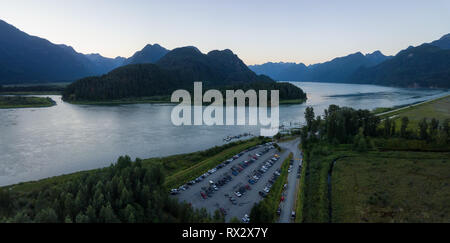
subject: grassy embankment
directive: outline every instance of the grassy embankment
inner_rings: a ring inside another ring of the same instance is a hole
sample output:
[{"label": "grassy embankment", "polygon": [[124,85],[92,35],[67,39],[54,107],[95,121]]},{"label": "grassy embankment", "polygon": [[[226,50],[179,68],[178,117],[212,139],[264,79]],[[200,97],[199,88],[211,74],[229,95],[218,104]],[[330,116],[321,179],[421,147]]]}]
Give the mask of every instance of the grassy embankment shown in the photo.
[{"label": "grassy embankment", "polygon": [[293,99],[291,100],[280,100],[279,103],[281,105],[298,104],[301,104],[307,101],[305,100],[307,99]]},{"label": "grassy embankment", "polygon": [[[302,170],[300,175],[300,179],[297,190],[297,197],[295,203],[296,215],[295,222],[298,223],[302,222],[303,218],[303,211],[305,203],[305,198],[306,178],[306,168],[308,163],[303,158],[302,165]],[[302,150],[302,145],[301,142],[298,146],[299,150]]]},{"label": "grassy embankment", "polygon": [[280,175],[276,180],[272,186],[269,193],[267,195],[259,204],[263,204],[265,205],[264,209],[269,216],[271,222],[265,222],[268,223],[278,222],[278,216],[276,213],[277,209],[279,206],[283,191],[284,186],[287,182],[288,177],[289,161],[294,157],[291,152],[288,157],[283,162],[281,166],[281,171]]},{"label": "grassy embankment", "polygon": [[24,96],[26,97],[20,96],[0,96],[0,109],[19,108],[32,108],[45,107],[49,107],[57,104],[50,98],[48,97],[34,97]]},{"label": "grassy embankment", "polygon": [[[258,137],[252,139],[230,143],[218,147],[214,147],[206,150],[192,153],[176,155],[158,158],[152,158],[143,160],[143,166],[149,166],[160,165],[164,173],[167,175],[166,184],[168,188],[174,186],[184,184],[189,178],[197,176],[214,167],[225,160],[241,151],[251,147],[269,141]],[[91,170],[53,177],[36,181],[20,183],[15,185],[7,186],[11,191],[19,194],[23,193],[27,193],[35,191],[41,191],[43,188],[73,180],[87,173],[94,173],[103,169],[94,169],[96,170]]]},{"label": "grassy embankment", "polygon": [[[450,163],[450,150],[448,146],[437,148],[423,141],[396,138],[390,139],[374,138],[375,147],[372,151],[361,153],[352,150],[352,145],[342,145],[318,144],[310,151],[305,151],[304,167],[297,206],[297,222],[450,222],[450,211],[447,205],[450,198]],[[386,118],[395,115],[399,118],[406,115],[410,120],[409,130],[417,132],[417,122],[424,118],[435,118],[442,120],[450,116],[448,109],[450,100],[449,96],[434,101],[392,112],[394,114],[385,114]],[[331,180],[331,196],[329,192],[328,175],[333,167]]]}]

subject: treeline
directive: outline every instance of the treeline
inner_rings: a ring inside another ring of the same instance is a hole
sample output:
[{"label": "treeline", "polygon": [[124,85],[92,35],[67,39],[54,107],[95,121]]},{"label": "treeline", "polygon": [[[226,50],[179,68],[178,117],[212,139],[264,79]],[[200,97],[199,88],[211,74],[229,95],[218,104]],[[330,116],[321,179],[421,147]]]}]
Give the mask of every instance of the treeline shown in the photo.
[{"label": "treeline", "polygon": [[133,163],[129,156],[118,158],[117,163],[107,168],[86,173],[64,182],[46,186],[22,195],[8,189],[0,190],[0,222],[29,222],[42,223],[46,222],[85,223],[117,223],[121,222],[130,223],[141,222],[146,223],[169,222],[224,222],[223,216],[217,212],[212,218],[205,209],[194,209],[188,204],[180,203],[168,196],[167,189],[163,186],[165,177],[160,166],[144,166],[139,158]]},{"label": "treeline", "polygon": [[309,143],[322,140],[334,144],[346,144],[353,143],[358,150],[364,150],[373,147],[372,138],[389,139],[398,138],[403,139],[423,141],[435,145],[448,145],[450,136],[450,119],[447,119],[442,122],[435,118],[423,118],[418,124],[417,128],[410,126],[409,117],[404,117],[400,118],[400,126],[397,121],[389,118],[382,119],[367,110],[357,110],[346,107],[340,107],[336,105],[331,105],[324,112],[324,116],[319,116],[315,117],[314,111],[312,107],[307,107],[305,111],[305,118],[307,125],[302,128],[301,133],[304,148]]},{"label": "treeline", "polygon": [[[184,89],[190,91],[193,95],[193,82],[196,80],[185,80],[178,72],[162,69],[153,64],[139,64],[135,65],[130,65],[116,69],[108,74],[98,77],[90,77],[79,80],[67,86],[63,94],[63,99],[67,101],[88,100],[98,101],[99,100],[113,100],[136,97],[148,97],[163,96],[170,97],[173,91],[180,89]],[[280,83],[272,81],[271,82],[259,81],[261,82],[242,83],[226,86],[220,86],[209,83],[204,83],[204,89],[217,89],[222,91],[225,96],[225,90],[230,89],[236,90],[239,89],[245,90],[254,89],[257,91],[262,90],[279,90],[280,98],[285,100],[298,99],[306,99],[306,95],[303,90],[292,84],[288,83]]]}]

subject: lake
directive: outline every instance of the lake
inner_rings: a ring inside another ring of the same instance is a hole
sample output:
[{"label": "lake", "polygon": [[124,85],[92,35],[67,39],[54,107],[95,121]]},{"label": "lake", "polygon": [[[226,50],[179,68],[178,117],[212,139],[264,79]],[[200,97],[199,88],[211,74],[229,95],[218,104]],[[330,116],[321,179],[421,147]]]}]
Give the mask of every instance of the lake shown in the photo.
[{"label": "lake", "polygon": [[[167,104],[140,104],[109,106],[72,105],[61,101],[61,96],[49,96],[57,102],[56,106],[46,108],[8,109],[0,110],[0,185],[6,185],[64,174],[107,166],[116,160],[119,156],[128,154],[132,157],[149,158],[197,151],[224,144],[223,138],[249,132],[258,136],[259,126],[173,126],[170,117],[173,105]],[[378,107],[389,107],[417,102],[448,94],[447,90],[406,89],[368,85],[292,82],[302,88],[308,95],[308,101],[304,104],[280,106],[280,122],[286,124],[303,123],[304,110],[308,106],[313,106],[317,115],[323,114],[323,110],[331,104],[356,108],[372,109]]]}]

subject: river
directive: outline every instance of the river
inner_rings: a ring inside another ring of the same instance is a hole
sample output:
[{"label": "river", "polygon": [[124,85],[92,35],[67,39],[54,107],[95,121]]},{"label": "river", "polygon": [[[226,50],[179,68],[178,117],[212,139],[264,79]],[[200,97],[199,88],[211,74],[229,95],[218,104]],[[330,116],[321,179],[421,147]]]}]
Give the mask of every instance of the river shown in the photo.
[{"label": "river", "polygon": [[[49,96],[57,102],[56,106],[46,108],[6,109],[0,110],[0,186],[6,185],[64,174],[107,166],[116,160],[118,156],[128,154],[133,158],[137,157],[144,158],[164,156],[201,150],[224,143],[223,138],[248,132],[258,135],[260,126],[173,126],[170,117],[173,105],[167,104],[139,104],[108,106],[74,105],[63,102],[60,96]],[[443,90],[407,89],[369,85],[292,82],[308,93],[308,101],[303,104],[280,106],[280,122],[284,124],[303,123],[304,110],[308,106],[313,106],[317,116],[331,104],[356,108],[371,109],[378,107],[389,107],[413,103],[441,96],[450,92]]]}]

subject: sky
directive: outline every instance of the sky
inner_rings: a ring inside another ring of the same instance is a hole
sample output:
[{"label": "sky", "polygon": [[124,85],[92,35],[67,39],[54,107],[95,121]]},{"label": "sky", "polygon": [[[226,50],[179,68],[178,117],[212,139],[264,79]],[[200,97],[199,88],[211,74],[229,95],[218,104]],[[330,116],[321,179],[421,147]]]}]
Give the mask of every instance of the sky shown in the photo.
[{"label": "sky", "polygon": [[128,57],[148,44],[157,43],[169,49],[185,46],[196,46],[204,53],[214,50],[232,49],[247,65],[269,62],[302,62],[308,65],[321,62],[360,51],[365,54],[379,49],[386,55],[393,55],[411,45],[415,46],[438,39],[445,34],[450,33],[450,0],[421,1],[413,0],[380,0],[374,1],[338,0],[298,1],[279,0],[275,1],[253,0],[168,0],[161,1],[137,0],[0,0],[0,18],[27,33],[47,39],[53,43],[70,45],[80,53],[98,53],[107,57],[123,56]]}]

